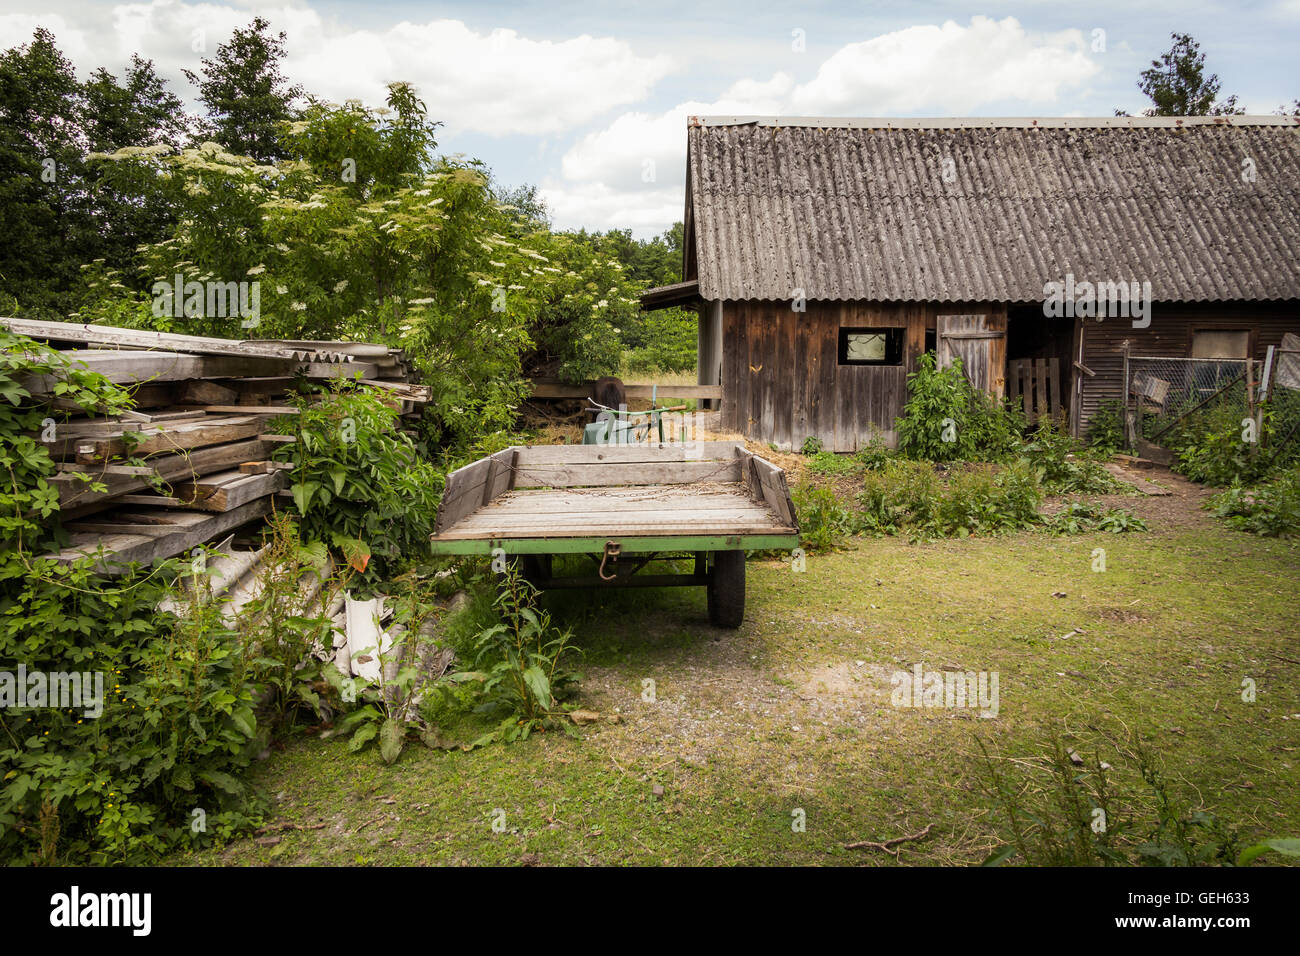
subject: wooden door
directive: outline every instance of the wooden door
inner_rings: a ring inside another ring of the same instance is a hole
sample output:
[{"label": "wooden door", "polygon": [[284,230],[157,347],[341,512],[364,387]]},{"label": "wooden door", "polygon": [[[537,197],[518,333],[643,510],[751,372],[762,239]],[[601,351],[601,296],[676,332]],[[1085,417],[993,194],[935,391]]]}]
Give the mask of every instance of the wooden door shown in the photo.
[{"label": "wooden door", "polygon": [[936,315],[936,355],[938,367],[945,368],[952,364],[954,358],[960,357],[965,375],[973,385],[1000,400],[1005,395],[1005,360],[1006,352],[1005,329],[995,328],[988,315],[980,314]]}]

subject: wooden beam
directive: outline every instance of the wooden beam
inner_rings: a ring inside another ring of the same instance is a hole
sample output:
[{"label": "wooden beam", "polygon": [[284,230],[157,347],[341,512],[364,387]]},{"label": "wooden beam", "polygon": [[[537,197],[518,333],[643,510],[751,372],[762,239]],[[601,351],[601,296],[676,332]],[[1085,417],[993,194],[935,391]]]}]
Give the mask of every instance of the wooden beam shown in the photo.
[{"label": "wooden beam", "polygon": [[201,449],[185,454],[166,456],[151,463],[152,475],[148,477],[133,475],[96,475],[96,480],[107,486],[104,492],[90,490],[90,484],[66,476],[53,479],[60,492],[60,507],[66,511],[97,504],[123,494],[148,488],[153,475],[167,482],[190,479],[237,465],[244,461],[268,457],[274,445],[254,439]]},{"label": "wooden beam", "polygon": [[143,426],[137,429],[128,427],[124,430],[142,433],[147,436],[131,449],[123,435],[80,441],[77,446],[77,459],[83,462],[93,462],[129,455],[141,457],[158,453],[175,453],[256,436],[264,426],[264,420],[256,416],[217,418],[174,425]]},{"label": "wooden beam", "polygon": [[[705,399],[723,399],[723,390],[721,385],[676,385],[626,384],[625,393],[628,398],[650,399],[653,394],[660,398]],[[534,384],[532,397],[551,399],[575,398],[582,399],[593,395],[594,382],[576,385],[548,382],[539,382]]]},{"label": "wooden beam", "polygon": [[103,547],[105,554],[96,564],[101,573],[122,574],[129,563],[149,564],[158,559],[173,557],[241,525],[265,516],[271,509],[271,497],[263,497],[224,513],[172,512],[177,520],[167,527],[158,527],[156,532],[146,531],[121,534],[74,534],[70,546],[62,551],[43,556],[65,564],[95,554],[98,548]]}]

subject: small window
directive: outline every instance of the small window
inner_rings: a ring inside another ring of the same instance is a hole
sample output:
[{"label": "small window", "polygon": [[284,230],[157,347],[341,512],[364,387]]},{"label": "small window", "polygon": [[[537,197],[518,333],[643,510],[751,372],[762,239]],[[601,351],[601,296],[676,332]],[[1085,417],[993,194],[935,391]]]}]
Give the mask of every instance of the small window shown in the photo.
[{"label": "small window", "polygon": [[839,333],[838,363],[842,365],[902,365],[904,328],[840,328]]},{"label": "small window", "polygon": [[1249,346],[1249,330],[1198,330],[1193,333],[1192,358],[1219,359],[1243,359],[1248,356]]}]

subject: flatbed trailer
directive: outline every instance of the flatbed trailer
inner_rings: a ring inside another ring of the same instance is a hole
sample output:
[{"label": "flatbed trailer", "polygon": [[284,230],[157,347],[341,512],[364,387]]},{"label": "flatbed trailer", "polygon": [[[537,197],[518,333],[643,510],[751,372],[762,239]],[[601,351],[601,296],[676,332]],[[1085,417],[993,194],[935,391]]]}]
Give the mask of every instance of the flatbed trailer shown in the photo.
[{"label": "flatbed trailer", "polygon": [[[465,466],[449,474],[431,538],[434,553],[505,555],[521,564],[524,576],[537,588],[702,586],[707,588],[710,621],[719,626],[738,628],[744,617],[746,550],[794,549],[799,543],[798,521],[783,471],[733,441],[620,445],[514,446]],[[597,573],[578,576],[555,576],[554,555],[589,555]],[[695,556],[692,573],[641,573],[651,561],[684,555]]]}]

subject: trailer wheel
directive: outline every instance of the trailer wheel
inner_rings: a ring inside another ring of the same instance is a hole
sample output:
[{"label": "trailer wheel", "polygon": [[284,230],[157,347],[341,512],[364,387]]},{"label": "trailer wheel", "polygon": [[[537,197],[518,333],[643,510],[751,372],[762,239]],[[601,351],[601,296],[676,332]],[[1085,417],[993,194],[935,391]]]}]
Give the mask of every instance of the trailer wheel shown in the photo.
[{"label": "trailer wheel", "polygon": [[745,554],[743,550],[716,551],[707,589],[707,602],[710,622],[716,626],[728,628],[738,628],[743,621],[745,601]]}]

